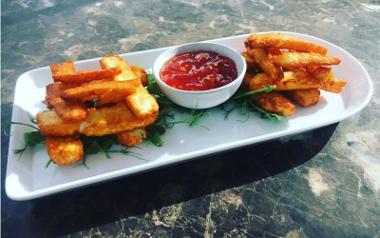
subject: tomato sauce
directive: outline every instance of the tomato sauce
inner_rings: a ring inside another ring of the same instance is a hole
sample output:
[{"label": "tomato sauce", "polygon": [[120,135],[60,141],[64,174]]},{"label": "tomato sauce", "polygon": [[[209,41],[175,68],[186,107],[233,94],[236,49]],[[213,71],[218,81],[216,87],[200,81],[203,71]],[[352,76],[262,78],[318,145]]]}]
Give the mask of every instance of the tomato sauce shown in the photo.
[{"label": "tomato sauce", "polygon": [[189,52],[176,55],[166,62],[160,72],[161,79],[167,84],[178,89],[193,91],[202,91],[217,88],[225,85],[231,82],[237,78],[237,69],[233,60],[229,58],[212,51],[198,51],[194,52]]}]

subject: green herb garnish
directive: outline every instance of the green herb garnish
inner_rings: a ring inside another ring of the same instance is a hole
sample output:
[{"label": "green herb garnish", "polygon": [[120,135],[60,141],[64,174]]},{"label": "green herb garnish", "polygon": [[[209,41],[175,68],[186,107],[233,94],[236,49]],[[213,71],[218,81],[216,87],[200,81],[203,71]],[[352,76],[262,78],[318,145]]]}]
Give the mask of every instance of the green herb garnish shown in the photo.
[{"label": "green herb garnish", "polygon": [[[111,150],[111,147],[116,144],[118,144],[115,138],[111,135],[108,136],[94,137],[81,136],[81,140],[83,144],[85,155],[82,161],[82,164],[87,167],[88,167],[86,163],[88,155],[95,154],[101,152],[105,155],[107,159],[111,159],[110,153],[118,153],[127,154],[139,159],[146,160],[141,157],[141,154],[136,153],[125,149],[115,149]],[[19,154],[20,159],[22,155],[28,148],[32,148],[39,144],[44,144],[45,138],[37,127],[33,125],[35,123],[34,118],[30,117],[30,120],[33,124],[31,124],[16,122],[10,122],[10,124],[20,125],[29,127],[34,129],[36,131],[26,132],[23,134],[25,146],[21,148],[14,151],[15,154]],[[50,158],[46,163],[44,167],[47,168],[53,162]]]},{"label": "green herb garnish", "polygon": [[[150,125],[147,129],[148,135],[147,140],[153,144],[157,146],[163,146],[163,141],[161,137],[166,131],[166,129],[172,128],[175,124],[186,124],[191,127],[195,126],[199,126],[203,127],[199,123],[202,118],[206,115],[206,110],[198,110],[185,108],[178,105],[174,103],[162,93],[157,84],[153,75],[154,74],[148,74],[148,84],[147,89],[151,94],[155,96],[156,100],[159,104],[160,110],[158,118],[154,124]],[[187,115],[187,118],[182,120],[176,120],[175,113],[179,113]]]},{"label": "green herb garnish", "polygon": [[235,100],[250,96],[252,96],[261,93],[267,93],[272,91],[275,87],[273,86],[265,86],[259,89],[248,91],[249,92],[240,93],[232,97],[232,100]]},{"label": "green herb garnish", "polygon": [[24,147],[17,149],[14,150],[15,154],[19,154],[19,157],[23,156],[22,155],[28,148],[36,146],[37,144],[41,144],[44,143],[44,138],[40,132],[38,131],[33,131],[31,132],[25,132],[24,135],[24,143],[25,143]]},{"label": "green herb garnish", "polygon": [[23,123],[19,122],[9,122],[9,124],[20,125],[24,126],[29,127],[35,130],[36,131],[25,132],[23,136],[24,138],[24,145],[22,148],[16,149],[14,151],[15,154],[19,154],[19,158],[21,158],[22,154],[29,148],[31,148],[39,144],[43,144],[44,142],[44,138],[42,134],[40,133],[39,129],[35,126],[35,122],[34,118],[30,117],[30,120],[32,124]]},{"label": "green herb garnish", "polygon": [[147,90],[148,90],[150,94],[156,95],[158,96],[162,96],[164,95],[160,89],[159,88],[153,74],[149,74],[147,75],[148,83]]},{"label": "green herb garnish", "polygon": [[85,156],[82,162],[83,165],[88,168],[87,163],[86,164],[88,155],[96,154],[99,153],[103,153],[107,159],[111,159],[111,153],[121,153],[126,155],[128,154],[136,158],[144,160],[146,160],[141,157],[141,154],[127,150],[128,149],[111,149],[113,145],[118,145],[117,141],[113,135],[105,135],[107,136],[95,137],[81,136],[81,140],[83,144],[84,152]]},{"label": "green herb garnish", "polygon": [[[256,112],[254,111],[261,113],[262,117],[265,118],[276,121],[283,120],[287,119],[286,118],[277,114],[268,112],[265,110],[255,105],[251,97],[260,93],[268,93],[272,91],[276,87],[272,86],[264,86],[264,87],[246,92],[238,93],[231,98],[233,99],[226,104],[232,104],[232,106],[228,108],[227,109],[224,105],[225,115],[224,119],[228,119],[228,117],[233,111],[237,110],[239,111],[241,115],[246,115],[247,117],[249,112]],[[246,120],[248,120],[248,117],[247,118]]]},{"label": "green herb garnish", "polygon": [[148,136],[147,135],[147,140],[153,144],[159,147],[163,145],[163,142],[160,136],[164,134],[166,130],[165,127],[157,124],[153,124],[147,128],[147,132]]},{"label": "green herb garnish", "polygon": [[52,159],[49,159],[45,165],[44,168],[48,168],[49,166],[53,161]]}]

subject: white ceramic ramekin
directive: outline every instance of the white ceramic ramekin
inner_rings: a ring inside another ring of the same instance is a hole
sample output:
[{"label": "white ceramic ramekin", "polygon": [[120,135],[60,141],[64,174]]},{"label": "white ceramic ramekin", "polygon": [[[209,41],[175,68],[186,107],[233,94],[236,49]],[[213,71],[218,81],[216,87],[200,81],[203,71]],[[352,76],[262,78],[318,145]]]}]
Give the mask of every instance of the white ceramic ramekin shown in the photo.
[{"label": "white ceramic ramekin", "polygon": [[[199,43],[193,43],[172,47],[166,50],[155,60],[153,68],[153,73],[159,87],[165,95],[175,103],[186,108],[199,109],[211,108],[220,104],[228,100],[237,90],[241,84],[246,70],[246,63],[242,56],[235,50],[229,47],[223,45],[212,43],[205,43],[201,42]],[[162,67],[169,59],[178,54],[196,51],[201,51],[199,50],[212,51],[229,58],[235,62],[237,69],[237,78],[228,84],[218,88],[201,91],[190,91],[178,89],[168,85],[160,77],[160,71]]]}]

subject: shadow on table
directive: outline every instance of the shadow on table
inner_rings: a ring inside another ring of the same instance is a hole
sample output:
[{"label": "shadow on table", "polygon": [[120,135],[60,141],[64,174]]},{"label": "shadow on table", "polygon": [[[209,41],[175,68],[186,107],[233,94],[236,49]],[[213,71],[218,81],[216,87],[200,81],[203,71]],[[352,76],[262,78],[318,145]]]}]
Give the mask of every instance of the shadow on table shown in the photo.
[{"label": "shadow on table", "polygon": [[[12,210],[9,220],[2,223],[3,231],[22,224],[28,224],[18,230],[13,230],[16,236],[32,235],[36,237],[47,237],[66,234],[90,228],[96,226],[112,222],[121,218],[140,214],[172,204],[189,200],[219,191],[253,182],[291,169],[307,161],[320,151],[327,142],[336,128],[337,124],[329,126],[298,135],[264,143],[175,165],[136,175],[125,177],[121,179],[55,195],[49,197],[27,202],[13,202],[4,197],[2,203],[6,210]],[[13,214],[23,207],[30,208],[25,210],[26,214]],[[6,206],[13,206],[12,209]]]}]

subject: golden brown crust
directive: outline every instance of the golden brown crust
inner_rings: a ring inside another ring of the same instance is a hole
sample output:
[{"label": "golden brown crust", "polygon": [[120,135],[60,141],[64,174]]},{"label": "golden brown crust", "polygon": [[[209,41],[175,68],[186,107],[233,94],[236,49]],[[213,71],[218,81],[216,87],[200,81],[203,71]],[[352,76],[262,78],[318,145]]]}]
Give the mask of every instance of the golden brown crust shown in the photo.
[{"label": "golden brown crust", "polygon": [[296,108],[294,104],[288,99],[280,93],[278,92],[271,92],[267,93],[261,93],[254,96],[255,101],[258,105],[260,107],[269,112],[271,112],[279,114],[285,116],[289,116],[293,115],[296,111]]},{"label": "golden brown crust", "polygon": [[340,63],[339,59],[319,54],[315,53],[290,52],[285,52],[281,54],[273,56],[273,62],[276,64],[288,69],[290,69],[309,66],[313,66],[318,65],[318,66],[329,65],[336,65]]},{"label": "golden brown crust", "polygon": [[337,79],[334,74],[332,69],[327,67],[308,67],[308,71],[318,80],[319,80],[321,85],[320,89],[330,92],[335,93],[340,93],[345,85],[346,85],[346,81],[345,80]]},{"label": "golden brown crust", "polygon": [[251,90],[259,89],[265,86],[275,86],[277,81],[277,80],[272,78],[266,74],[264,73],[260,73],[256,74],[246,74],[244,77],[244,81],[250,91]]},{"label": "golden brown crust", "polygon": [[87,83],[96,80],[107,79],[111,80],[114,76],[115,75],[116,75],[121,71],[117,68],[111,68],[113,69],[108,69],[92,71],[78,71],[69,73],[65,73],[53,74],[52,76],[55,82],[72,83],[78,84]]},{"label": "golden brown crust", "polygon": [[63,94],[63,98],[69,100],[77,100],[83,102],[91,101],[96,102],[96,105],[103,105],[109,103],[115,102],[122,101],[129,95],[133,94],[138,88],[141,84],[137,78],[132,80],[122,81],[110,81],[106,82],[92,83],[84,84],[80,86],[64,90]]},{"label": "golden brown crust", "polygon": [[50,65],[50,67],[52,75],[65,74],[69,74],[75,72],[75,66],[73,62],[74,61],[67,61],[61,64],[54,64]]},{"label": "golden brown crust", "polygon": [[61,118],[53,111],[45,111],[37,114],[37,124],[42,134],[46,136],[67,136],[79,134],[83,134],[89,136],[99,136],[118,133],[119,132],[131,130],[138,128],[142,128],[146,127],[154,122],[158,116],[158,112],[151,114],[143,119],[138,119],[127,106],[125,102],[120,102],[111,106],[105,106],[95,110],[96,109],[89,110],[85,120],[79,123],[77,122],[71,122],[65,121]]},{"label": "golden brown crust", "polygon": [[147,74],[144,68],[143,68],[139,66],[133,65],[130,66],[130,67],[133,72],[140,81],[141,81],[142,85],[146,86],[148,85],[148,81]]},{"label": "golden brown crust", "polygon": [[66,121],[59,117],[55,111],[50,110],[48,111],[39,112],[36,117],[36,121],[39,128],[42,134],[46,136],[69,136],[74,135],[79,133],[80,126],[80,122],[72,122]]},{"label": "golden brown crust", "polygon": [[307,89],[305,90],[297,90],[289,91],[287,92],[287,96],[289,96],[291,100],[300,105],[304,107],[306,107],[314,105],[318,103],[320,96],[320,91],[317,89]]},{"label": "golden brown crust", "polygon": [[115,75],[114,75],[112,79],[116,81],[122,81],[127,80],[136,79],[137,77],[125,60],[119,56],[115,55],[113,56],[108,56],[104,57],[100,60],[100,64],[103,70],[104,69],[118,69],[119,73]]},{"label": "golden brown crust", "polygon": [[321,46],[306,40],[299,39],[294,37],[279,33],[269,33],[265,34],[254,34],[248,37],[245,43],[246,47],[254,48],[263,47],[275,47],[279,48],[290,49],[303,52],[313,52],[321,54],[326,56],[327,49]]},{"label": "golden brown crust", "polygon": [[[92,136],[115,135],[119,143],[130,146],[139,145],[146,136],[145,128],[157,119],[159,112],[157,101],[142,85],[147,83],[147,74],[144,68],[137,66],[129,66],[120,56],[106,56],[100,61],[102,70],[88,71],[76,71],[73,61],[68,61],[61,64],[54,64],[50,66],[54,82],[46,87],[46,97],[44,101],[50,110],[38,113],[36,117],[38,127],[45,138],[47,151],[52,160],[59,165],[70,165],[83,158],[84,154],[83,145],[79,138],[80,135]],[[87,104],[88,100],[92,104]]]},{"label": "golden brown crust", "polygon": [[84,155],[83,144],[79,138],[75,137],[53,137],[47,136],[45,139],[45,143],[46,147],[49,157],[53,160],[55,164],[62,165],[70,165],[82,159],[83,159]]},{"label": "golden brown crust", "polygon": [[[275,91],[267,94],[261,94],[257,96],[257,102],[259,106],[269,111],[279,113],[286,116],[293,114],[292,107],[283,95],[288,96],[294,101],[302,106],[308,106],[316,104],[319,100],[320,96],[320,89],[330,92],[337,93],[341,92],[347,81],[335,78],[332,69],[325,66],[336,65],[340,63],[340,59],[327,56],[327,49],[317,44],[280,33],[267,33],[265,34],[254,34],[249,36],[244,43],[248,53],[260,67],[264,73],[253,74],[248,71],[244,78],[244,84],[250,90],[254,90],[262,88],[266,86],[273,86]],[[283,91],[284,95],[279,94],[278,91]],[[283,77],[277,76],[281,73]],[[275,69],[279,69],[280,73]]]},{"label": "golden brown crust", "polygon": [[69,102],[62,99],[63,91],[72,85],[68,86],[60,82],[56,82],[51,84],[46,87],[46,96],[45,101],[51,109],[53,107],[57,114],[65,120],[70,121],[80,121],[84,119],[87,111],[85,107],[82,103],[74,102]]},{"label": "golden brown crust", "polygon": [[284,72],[284,78],[275,84],[276,90],[297,90],[302,89],[319,88],[320,86],[320,82],[313,77],[307,72],[303,70],[295,70],[297,71],[292,71]]},{"label": "golden brown crust", "polygon": [[147,133],[146,129],[142,128],[138,128],[130,131],[125,131],[117,133],[116,137],[118,143],[127,146],[136,146],[142,143],[143,139],[146,138],[147,134]]},{"label": "golden brown crust", "polygon": [[157,114],[159,110],[159,106],[155,98],[142,86],[140,86],[136,91],[136,92],[130,95],[126,98],[126,102],[129,108],[137,118],[142,119],[149,117],[154,114]]},{"label": "golden brown crust", "polygon": [[276,79],[281,79],[283,76],[282,69],[277,65],[273,64],[272,60],[270,58],[269,54],[262,48],[256,48],[252,49],[248,49],[247,52],[266,74],[268,74],[271,78]]},{"label": "golden brown crust", "polygon": [[88,136],[100,136],[109,134],[113,134],[124,131],[132,130],[136,128],[143,128],[151,124],[157,119],[158,113],[152,114],[147,117],[143,119],[138,119],[131,111],[128,107],[125,102],[120,102],[115,105],[108,107],[104,107],[88,112],[85,122],[82,123],[81,127],[81,133]]},{"label": "golden brown crust", "polygon": [[284,78],[280,80],[275,80],[270,77],[264,73],[260,73],[253,75],[247,75],[245,80],[248,84],[249,89],[252,90],[259,89],[265,86],[274,86],[276,90],[281,91],[296,90],[303,89],[318,88],[321,86],[320,82],[313,77],[307,72],[303,70],[299,70],[295,71],[290,71],[284,72]]}]

